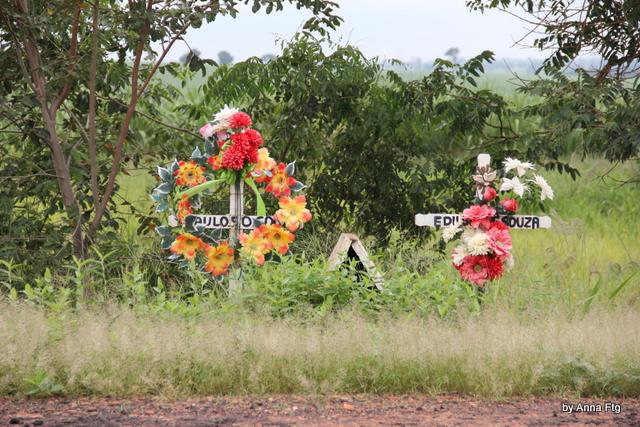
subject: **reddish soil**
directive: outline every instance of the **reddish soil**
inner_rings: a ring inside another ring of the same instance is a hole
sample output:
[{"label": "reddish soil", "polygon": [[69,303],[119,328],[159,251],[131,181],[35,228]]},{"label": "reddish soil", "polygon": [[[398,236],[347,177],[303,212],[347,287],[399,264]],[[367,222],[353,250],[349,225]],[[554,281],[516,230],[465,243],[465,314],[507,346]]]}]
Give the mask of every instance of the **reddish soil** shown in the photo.
[{"label": "reddish soil", "polygon": [[248,397],[219,397],[172,401],[143,398],[125,399],[68,399],[62,398],[17,400],[0,398],[0,421],[1,425],[40,426],[152,426],[160,425],[181,426],[274,426],[304,425],[311,426],[363,426],[374,425],[415,426],[420,425],[497,426],[601,425],[624,426],[640,426],[640,400],[610,399],[611,402],[621,405],[617,414],[604,404],[609,400],[582,399],[566,399],[566,403],[602,405],[602,412],[585,412],[568,414],[562,411],[562,399],[520,399],[495,402],[455,395],[435,397],[417,396],[357,396],[303,397],[298,396]]}]

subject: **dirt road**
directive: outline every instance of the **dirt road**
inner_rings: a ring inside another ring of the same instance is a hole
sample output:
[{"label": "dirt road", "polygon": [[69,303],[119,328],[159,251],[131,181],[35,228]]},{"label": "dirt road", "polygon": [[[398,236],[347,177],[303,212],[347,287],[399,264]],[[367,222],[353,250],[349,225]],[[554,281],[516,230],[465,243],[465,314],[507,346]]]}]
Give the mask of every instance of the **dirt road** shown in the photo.
[{"label": "dirt road", "polygon": [[[300,396],[246,397],[219,397],[172,401],[145,398],[133,399],[70,399],[66,398],[17,400],[0,398],[0,423],[4,425],[33,426],[288,426],[298,425],[311,426],[415,426],[419,425],[494,426],[604,425],[627,426],[640,426],[640,400],[627,400],[565,399],[564,404],[574,404],[574,413],[563,412],[563,401],[558,399],[517,399],[495,402],[454,395],[434,397],[422,396],[381,396],[348,395],[304,397]],[[579,412],[586,409],[601,409],[601,412]]]}]

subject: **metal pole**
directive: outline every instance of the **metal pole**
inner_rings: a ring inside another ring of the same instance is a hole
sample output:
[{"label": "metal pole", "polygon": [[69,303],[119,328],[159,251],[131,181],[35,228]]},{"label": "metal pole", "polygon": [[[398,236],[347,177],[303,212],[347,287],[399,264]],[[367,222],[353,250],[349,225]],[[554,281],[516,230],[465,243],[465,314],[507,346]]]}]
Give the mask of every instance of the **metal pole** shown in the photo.
[{"label": "metal pole", "polygon": [[[231,246],[235,249],[239,248],[238,240],[239,236],[242,231],[241,227],[243,214],[244,190],[244,182],[239,178],[230,188],[230,205],[229,209],[230,215],[230,220],[232,225],[229,231],[229,241]],[[239,290],[242,286],[242,280],[240,275],[238,278],[229,280],[229,290],[234,291]]]}]

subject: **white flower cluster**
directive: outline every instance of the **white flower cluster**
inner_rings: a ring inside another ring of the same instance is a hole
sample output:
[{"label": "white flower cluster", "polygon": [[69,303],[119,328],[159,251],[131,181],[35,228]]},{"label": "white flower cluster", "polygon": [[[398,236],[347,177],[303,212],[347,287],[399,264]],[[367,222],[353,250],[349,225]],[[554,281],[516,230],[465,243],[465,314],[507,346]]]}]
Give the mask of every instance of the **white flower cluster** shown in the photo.
[{"label": "white flower cluster", "polygon": [[502,192],[512,191],[520,197],[523,197],[525,192],[529,191],[529,187],[527,186],[527,182],[536,184],[541,189],[541,201],[548,199],[552,200],[554,198],[554,194],[553,190],[542,176],[534,174],[532,179],[524,181],[519,180],[526,174],[528,170],[533,170],[535,169],[533,164],[529,162],[521,162],[520,160],[508,157],[503,162],[505,174],[515,170],[518,176],[514,176],[513,178],[503,178],[502,183],[499,190]]},{"label": "white flower cluster", "polygon": [[229,121],[232,116],[240,110],[234,108],[230,108],[225,104],[224,108],[214,115],[214,131],[218,132],[226,130],[229,128]]}]

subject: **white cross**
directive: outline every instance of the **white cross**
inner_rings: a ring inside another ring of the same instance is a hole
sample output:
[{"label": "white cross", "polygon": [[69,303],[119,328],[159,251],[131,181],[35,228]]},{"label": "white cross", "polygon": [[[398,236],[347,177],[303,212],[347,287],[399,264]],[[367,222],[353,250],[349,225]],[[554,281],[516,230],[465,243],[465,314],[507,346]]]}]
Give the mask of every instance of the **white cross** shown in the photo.
[{"label": "white cross", "polygon": [[[502,215],[499,219],[512,229],[546,229],[551,228],[551,218],[547,216],[519,215]],[[418,226],[424,226],[436,228],[445,227],[459,224],[462,220],[462,214],[431,213],[427,214],[415,214],[415,224]],[[478,168],[490,165],[490,154],[480,154],[478,157]],[[479,189],[476,194],[480,199],[483,195]]]}]

